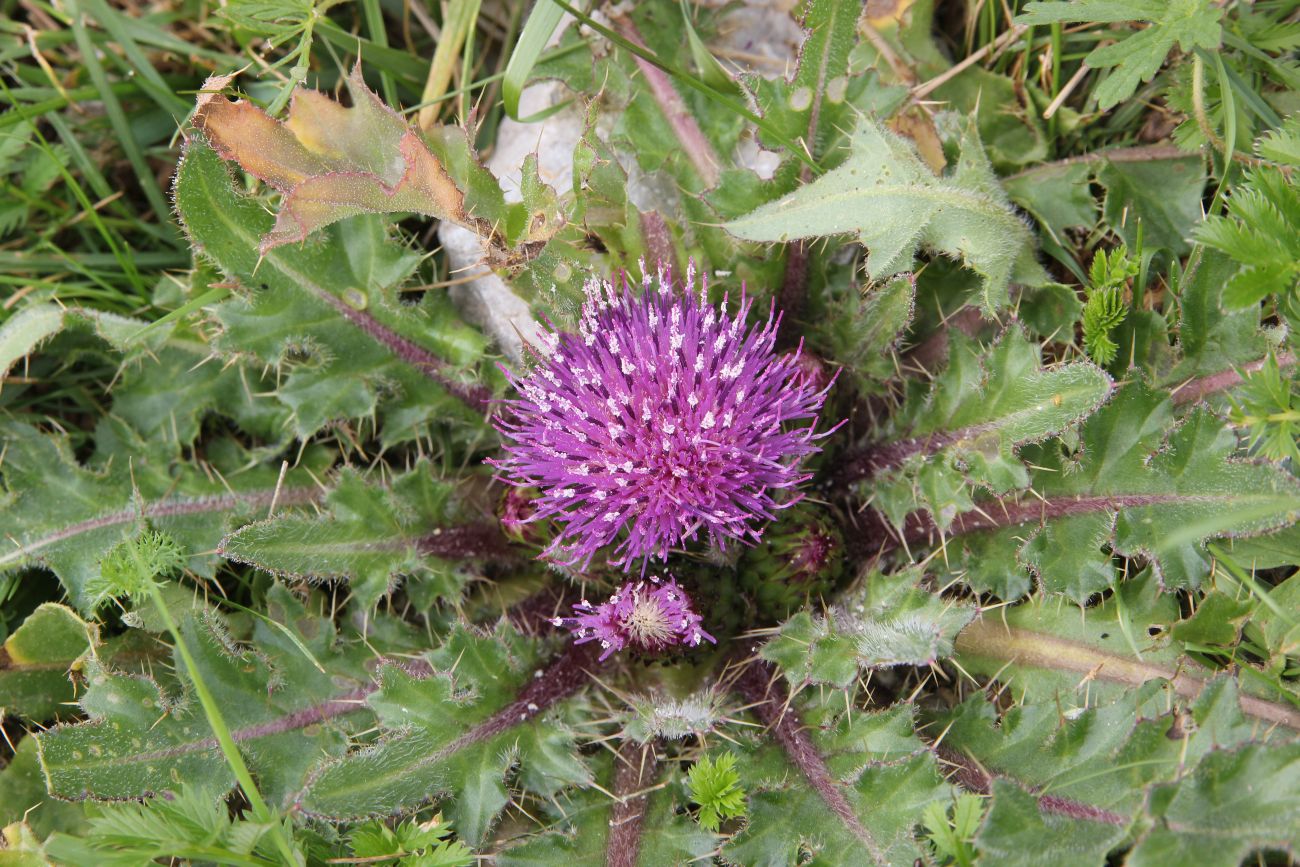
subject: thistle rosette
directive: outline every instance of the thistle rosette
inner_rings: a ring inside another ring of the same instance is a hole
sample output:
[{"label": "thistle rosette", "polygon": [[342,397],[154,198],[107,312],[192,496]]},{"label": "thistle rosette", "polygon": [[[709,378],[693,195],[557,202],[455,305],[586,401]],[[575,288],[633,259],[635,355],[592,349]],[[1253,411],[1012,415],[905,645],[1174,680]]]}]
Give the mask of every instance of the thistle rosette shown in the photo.
[{"label": "thistle rosette", "polygon": [[675,646],[697,647],[704,641],[716,643],[715,638],[701,628],[702,619],[693,609],[690,598],[671,576],[666,583],[655,575],[649,581],[627,582],[602,603],[593,606],[585,599],[574,605],[576,616],[552,618],[553,625],[570,629],[575,637],[575,645],[597,640],[602,650],[600,661],[628,647],[653,654]]},{"label": "thistle rosette", "polygon": [[559,530],[541,556],[563,565],[585,570],[597,552],[610,546],[610,564],[628,570],[634,562],[666,557],[670,549],[703,533],[720,550],[732,541],[753,542],[761,538],[763,525],[801,497],[794,489],[810,476],[799,468],[804,457],[819,451],[815,424],[830,384],[817,382],[801,364],[799,352],[777,355],[774,344],[779,320],[772,309],[763,325],[746,325],[753,301],[745,296],[734,313],[708,302],[704,281],[696,291],[693,265],[680,292],[662,270],[655,286],[648,274],[639,294],[626,282],[588,281],[577,333],[547,332],[530,371],[505,373],[519,393],[497,423],[507,457],[490,462],[508,483],[540,489],[534,520],[553,519]]}]

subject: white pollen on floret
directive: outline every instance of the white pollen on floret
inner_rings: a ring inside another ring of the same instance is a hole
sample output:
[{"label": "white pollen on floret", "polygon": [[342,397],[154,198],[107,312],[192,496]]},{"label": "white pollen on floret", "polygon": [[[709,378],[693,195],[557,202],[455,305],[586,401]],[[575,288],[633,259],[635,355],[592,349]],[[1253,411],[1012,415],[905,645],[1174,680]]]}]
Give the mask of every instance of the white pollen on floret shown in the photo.
[{"label": "white pollen on floret", "polygon": [[667,435],[672,435],[677,429],[675,424],[668,423],[661,426],[662,432]]},{"label": "white pollen on floret", "polygon": [[576,497],[576,491],[572,488],[564,488],[556,491],[555,496],[565,499]]},{"label": "white pollen on floret", "polygon": [[702,321],[702,331],[709,331],[715,322],[715,313],[713,308],[709,306],[706,310],[705,316]]},{"label": "white pollen on floret", "polygon": [[648,323],[650,328],[653,329],[657,328],[659,321],[658,311],[651,307],[648,313]]},{"label": "white pollen on floret", "polygon": [[661,443],[662,451],[667,452],[672,451],[672,445],[670,439],[664,438]]},{"label": "white pollen on floret", "polygon": [[673,330],[676,330],[680,325],[682,316],[682,312],[680,306],[676,304],[670,309],[670,320]]},{"label": "white pollen on floret", "polygon": [[684,341],[684,336],[675,326],[670,332],[670,347],[672,351],[677,352],[682,348]]},{"label": "white pollen on floret", "polygon": [[578,464],[570,470],[573,474],[581,476],[587,476],[590,472],[590,468],[585,464]]},{"label": "white pollen on floret", "polygon": [[619,477],[615,479],[615,482],[620,488],[625,487],[629,484],[626,478]]},{"label": "white pollen on floret", "polygon": [[633,472],[634,465],[632,461],[629,460],[624,462],[621,469],[625,472]]},{"label": "white pollen on floret", "polygon": [[707,411],[701,423],[701,427],[706,430],[712,429],[715,425],[716,421],[712,411]]},{"label": "white pollen on floret", "polygon": [[611,439],[617,439],[624,433],[625,429],[623,426],[616,424],[611,424],[607,426],[607,433]]},{"label": "white pollen on floret", "polygon": [[744,401],[746,396],[746,389],[739,389],[736,393],[735,403],[738,405]]},{"label": "white pollen on floret", "polygon": [[694,371],[698,373],[702,371],[705,363],[703,354],[697,354],[694,364]]},{"label": "white pollen on floret", "polygon": [[738,378],[743,368],[743,362],[737,361],[732,364],[724,365],[720,373],[722,379],[728,381]]},{"label": "white pollen on floret", "polygon": [[[562,618],[557,616],[551,619],[552,624],[557,627],[562,627],[564,622]],[[540,675],[540,672],[537,673]]]},{"label": "white pollen on floret", "polygon": [[617,396],[620,403],[624,406],[630,406],[632,399],[630,392],[621,391]]},{"label": "white pollen on floret", "polygon": [[[608,523],[612,523],[619,518],[619,513],[616,511],[612,511],[605,514],[603,520]],[[615,601],[612,597],[610,601]]]},{"label": "white pollen on floret", "polygon": [[683,478],[687,476],[687,471],[683,468],[677,467],[672,470],[672,475],[676,478]]},{"label": "white pollen on floret", "polygon": [[611,414],[617,413],[618,409],[618,405],[616,401],[613,397],[609,397],[611,398],[606,398],[605,402],[608,409]]},{"label": "white pollen on floret", "polygon": [[602,501],[607,498],[608,495],[606,491],[602,490],[596,490],[593,494],[594,498],[598,501]]},{"label": "white pollen on floret", "polygon": [[689,625],[689,620],[685,617],[681,619],[680,628],[685,630]]},{"label": "white pollen on floret", "polygon": [[620,369],[624,376],[629,376],[638,370],[635,365],[626,359],[621,359],[620,364]]},{"label": "white pollen on floret", "polygon": [[687,402],[690,407],[695,408],[699,403],[699,399],[693,391],[687,396]]},{"label": "white pollen on floret", "polygon": [[724,414],[723,423],[723,428],[730,428],[732,425],[734,416],[733,412],[729,410]]},{"label": "white pollen on floret", "polygon": [[719,353],[726,344],[727,338],[725,332],[718,335],[714,342],[713,349],[714,353]]},{"label": "white pollen on floret", "polygon": [[607,337],[607,344],[610,351],[613,355],[618,356],[620,353],[620,348],[617,336],[613,334],[609,334]]}]

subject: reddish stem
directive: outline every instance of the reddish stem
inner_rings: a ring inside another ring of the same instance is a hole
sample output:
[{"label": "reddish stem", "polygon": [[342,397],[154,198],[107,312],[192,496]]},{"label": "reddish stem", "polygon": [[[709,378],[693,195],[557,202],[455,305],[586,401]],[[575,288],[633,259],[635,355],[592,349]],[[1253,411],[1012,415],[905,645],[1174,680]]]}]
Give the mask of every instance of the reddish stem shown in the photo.
[{"label": "reddish stem", "polygon": [[[712,146],[665,72],[635,54],[634,61],[645,78],[651,93],[706,188],[714,188],[720,180],[720,162]],[[630,19],[620,16],[614,19],[615,27],[625,39],[643,49],[647,48],[637,29]]]},{"label": "reddish stem", "polygon": [[[1191,380],[1172,390],[1172,398],[1175,405],[1183,405],[1196,402],[1208,395],[1234,387],[1243,381],[1243,374],[1250,374],[1261,370],[1269,359],[1265,358],[1253,361],[1241,366]],[[1287,351],[1276,356],[1276,364],[1283,369],[1295,365],[1297,356]]]},{"label": "reddish stem", "polygon": [[429,534],[419,539],[417,545],[420,553],[445,559],[478,559],[502,561],[515,559],[514,553],[498,527],[483,522],[435,529]]},{"label": "reddish stem", "polygon": [[[1129,820],[1121,815],[1084,802],[1053,795],[1040,795],[1038,799],[1039,809],[1044,812],[1065,816],[1072,819],[1110,824],[1125,827],[1129,824]],[[956,780],[967,790],[988,795],[994,778],[1011,779],[1001,775],[992,775],[981,768],[972,760],[952,749],[942,745],[935,745],[932,749],[941,760],[954,767]],[[1031,793],[1037,795],[1037,787],[1022,787]],[[1019,786],[1019,781],[1010,780]]]},{"label": "reddish stem", "polygon": [[625,740],[616,754],[616,766],[614,784],[615,801],[609,825],[605,862],[608,867],[635,867],[639,854],[649,797],[647,790],[655,777],[658,761],[651,744],[639,744],[631,740]]},{"label": "reddish stem", "polygon": [[[923,437],[918,437],[871,445],[848,453],[831,479],[833,488],[841,489],[883,471],[897,467],[910,457],[917,454],[931,455],[956,442],[976,437],[993,428],[989,425],[975,425],[952,431],[942,431]],[[1190,380],[1172,390],[1171,395],[1174,404],[1180,406],[1194,403],[1212,394],[1234,387],[1243,381],[1243,376],[1258,372],[1269,360],[1264,358],[1210,375]],[[1277,366],[1285,368],[1295,365],[1296,357],[1289,352],[1276,355]]]},{"label": "reddish stem", "polygon": [[790,697],[783,681],[773,667],[765,661],[753,660],[736,681],[736,687],[784,751],[790,761],[854,837],[861,842],[875,863],[884,865],[888,863],[884,853],[851,806],[840,785],[833,778],[824,760],[795,711],[790,705]]},{"label": "reddish stem", "polygon": [[314,286],[316,295],[369,337],[384,346],[398,358],[426,375],[474,411],[485,411],[490,407],[492,396],[490,389],[480,384],[470,385],[459,382],[446,375],[447,363],[428,350],[397,333],[364,311],[356,309],[329,291]]}]

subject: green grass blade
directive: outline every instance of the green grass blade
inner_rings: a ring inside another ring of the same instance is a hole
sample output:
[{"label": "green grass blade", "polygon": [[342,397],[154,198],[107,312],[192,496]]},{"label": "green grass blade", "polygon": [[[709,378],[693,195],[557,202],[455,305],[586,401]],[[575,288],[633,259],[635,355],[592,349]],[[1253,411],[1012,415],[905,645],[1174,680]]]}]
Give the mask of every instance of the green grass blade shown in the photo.
[{"label": "green grass blade", "polygon": [[565,12],[552,0],[537,0],[506,66],[502,87],[503,100],[507,115],[515,120],[521,120],[518,113],[520,97],[528,78],[562,19]]}]

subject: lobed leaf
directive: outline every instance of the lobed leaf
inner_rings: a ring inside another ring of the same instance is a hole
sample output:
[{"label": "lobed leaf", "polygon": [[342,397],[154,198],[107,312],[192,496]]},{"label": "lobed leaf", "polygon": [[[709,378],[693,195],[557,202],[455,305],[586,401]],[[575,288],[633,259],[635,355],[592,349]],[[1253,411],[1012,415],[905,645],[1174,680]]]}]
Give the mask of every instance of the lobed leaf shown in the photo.
[{"label": "lobed leaf", "polygon": [[[197,663],[198,670],[221,707],[230,730],[268,799],[280,803],[300,789],[306,775],[322,758],[341,755],[347,748],[347,734],[372,724],[374,717],[361,700],[368,692],[369,674],[364,664],[374,652],[359,643],[340,643],[329,619],[310,615],[288,592],[278,588],[272,591],[270,610],[285,618],[282,630],[259,624],[255,647],[236,645],[214,615],[194,614],[182,621],[181,633]],[[136,798],[173,789],[182,781],[218,792],[228,790],[235,781],[201,712],[193,701],[169,694],[154,680],[93,667],[89,672],[90,687],[80,701],[88,721],[53,728],[36,736],[51,794],[67,799],[111,799]],[[309,636],[296,632],[304,622],[311,626]]]},{"label": "lobed leaf", "polygon": [[5,458],[0,468],[7,496],[8,535],[13,544],[0,554],[0,575],[39,565],[55,573],[76,606],[85,609],[95,602],[86,592],[87,583],[99,574],[99,561],[110,549],[148,524],[176,539],[186,551],[188,567],[201,575],[210,575],[216,561],[212,552],[231,525],[263,514],[275,500],[285,510],[315,501],[320,494],[306,469],[291,472],[277,492],[278,474],[264,467],[234,469],[222,479],[211,477],[195,465],[173,473],[168,460],[143,451],[132,461],[110,461],[103,468],[80,466],[73,457],[65,437],[48,436],[25,424],[0,423]]},{"label": "lobed leaf", "polygon": [[930,665],[952,654],[952,639],[975,614],[972,608],[946,600],[918,586],[918,575],[906,572],[893,576],[874,574],[863,582],[861,590],[848,594],[822,617],[803,611],[794,615],[762,649],[759,656],[776,664],[792,684],[827,683],[845,689],[857,680],[861,671],[900,665]]},{"label": "lobed leaf", "polygon": [[309,815],[341,820],[409,811],[445,794],[453,797],[445,809],[463,839],[479,846],[508,802],[506,773],[518,764],[518,785],[542,795],[553,795],[569,785],[587,785],[591,779],[589,768],[575,753],[572,734],[548,713],[552,704],[570,694],[585,679],[578,666],[589,654],[571,651],[547,672],[539,669],[541,647],[503,625],[488,636],[459,625],[431,657],[433,676],[418,678],[393,665],[380,670],[378,689],[367,703],[390,734],[316,770],[294,802]]},{"label": "lobed leaf", "polygon": [[1141,82],[1151,80],[1176,44],[1186,53],[1198,48],[1214,51],[1218,49],[1221,37],[1220,10],[1206,0],[1137,0],[1133,3],[1114,0],[1082,0],[1078,2],[1033,2],[1026,4],[1023,14],[1016,19],[1017,23],[1034,24],[1069,22],[1110,22],[1145,21],[1149,26],[1116,42],[1094,48],[1085,59],[1086,65],[1099,69],[1113,68],[1113,72],[1094,92],[1101,109],[1105,110],[1132,96]]},{"label": "lobed leaf", "polygon": [[844,164],[788,195],[724,225],[728,232],[744,240],[772,242],[852,233],[870,250],[866,265],[871,278],[879,280],[912,268],[915,255],[921,247],[956,257],[983,277],[981,304],[988,317],[1008,303],[1010,281],[1016,280],[1036,285],[1046,279],[1035,260],[1031,235],[1009,204],[992,171],[974,132],[968,127],[963,138],[959,163],[950,178],[938,178],[923,164],[911,146],[863,116],[851,140],[851,154]]},{"label": "lobed leaf", "polygon": [[258,249],[263,255],[278,246],[304,240],[310,233],[339,220],[361,213],[415,212],[473,227],[474,222],[464,209],[464,197],[439,160],[409,124],[365,86],[358,64],[345,82],[353,103],[349,108],[316,91],[296,88],[286,121],[277,121],[247,101],[231,102],[219,93],[234,76],[212,76],[204,83],[192,121],[224,159],[234,161],[251,174],[276,188],[284,196],[274,226],[262,236]]},{"label": "lobed leaf", "polygon": [[[824,709],[813,709],[812,745],[824,759],[832,778],[827,783],[844,795],[855,821],[830,810],[825,799],[776,744],[747,739],[733,748],[749,808],[747,826],[722,847],[724,861],[766,867],[783,867],[809,855],[814,864],[909,863],[923,856],[913,830],[927,803],[950,800],[953,789],[944,782],[935,759],[913,731],[910,707],[900,706],[883,712],[839,714]],[[874,843],[880,858],[873,858],[862,835],[867,834]]]},{"label": "lobed leaf", "polygon": [[[958,510],[971,508],[969,488],[978,486],[1002,493],[1028,486],[1030,474],[1015,450],[1020,446],[1058,435],[1093,412],[1111,393],[1113,382],[1102,369],[1085,361],[1043,366],[1040,350],[1019,328],[1011,328],[989,349],[957,333],[950,338],[948,366],[935,379],[927,392],[914,384],[894,420],[882,427],[894,441],[868,448],[856,461],[868,470],[894,470],[873,485],[888,518],[900,525],[919,499],[933,513],[939,526],[947,527]],[[949,476],[940,484],[937,475]]]},{"label": "lobed leaf", "polygon": [[[1300,515],[1300,483],[1279,467],[1234,458],[1237,442],[1231,430],[1206,409],[1198,408],[1174,425],[1170,398],[1133,381],[1083,425],[1078,453],[1072,455],[1055,440],[1022,452],[1035,468],[1030,479],[1037,498],[1014,504],[985,504],[982,513],[958,515],[952,526],[963,536],[947,550],[970,585],[1012,600],[1027,591],[1026,568],[1048,593],[1063,593],[1080,604],[1114,583],[1115,574],[1106,552],[1147,559],[1165,588],[1196,588],[1211,569],[1203,547],[1206,540],[1223,536],[1249,536],[1293,524]],[[964,534],[991,527],[1003,528],[974,538]]]},{"label": "lobed leaf", "polygon": [[486,391],[471,373],[460,371],[482,358],[483,340],[457,321],[442,302],[431,300],[419,307],[398,301],[394,289],[419,262],[413,253],[390,243],[378,218],[362,217],[330,228],[328,236],[309,247],[279,247],[262,255],[257,239],[271,220],[257,201],[238,194],[216,152],[196,138],[189,143],[177,174],[175,191],[178,212],[194,244],[242,288],[239,296],[218,306],[216,315],[224,330],[216,342],[218,352],[248,355],[284,371],[276,395],[292,410],[295,433],[305,438],[333,420],[380,415],[389,441],[408,439],[433,418],[477,426]]},{"label": "lobed leaf", "polygon": [[423,460],[386,486],[374,485],[353,471],[345,471],[323,501],[329,512],[312,518],[291,514],[249,524],[222,539],[218,553],[231,560],[252,565],[282,577],[324,580],[347,579],[359,604],[368,609],[390,591],[400,577],[412,576],[433,585],[437,596],[455,597],[468,576],[457,571],[457,561],[469,558],[498,557],[504,555],[504,539],[489,525],[453,525],[461,510],[451,486],[435,479],[433,468]]}]

